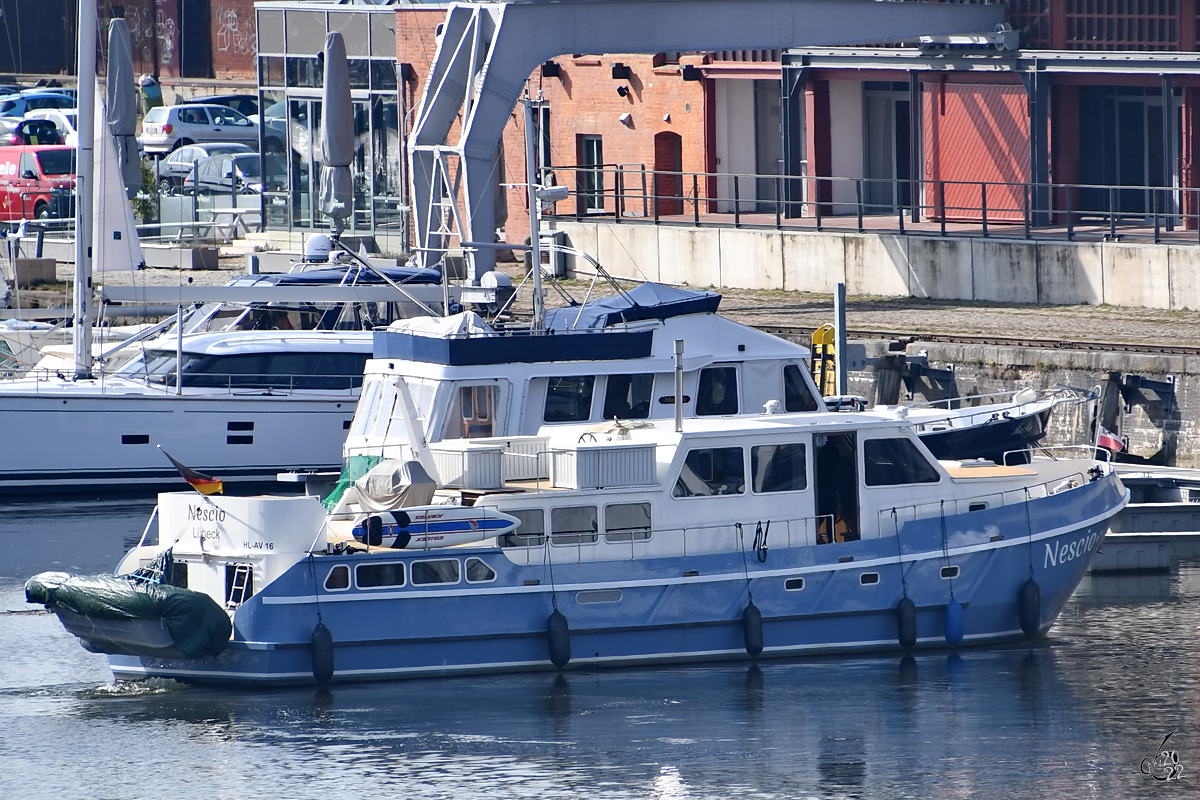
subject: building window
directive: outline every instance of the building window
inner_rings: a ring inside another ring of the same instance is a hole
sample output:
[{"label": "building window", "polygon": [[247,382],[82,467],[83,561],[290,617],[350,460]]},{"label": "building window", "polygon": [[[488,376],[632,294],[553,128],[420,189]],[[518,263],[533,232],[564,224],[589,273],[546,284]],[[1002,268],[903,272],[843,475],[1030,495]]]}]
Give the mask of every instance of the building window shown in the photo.
[{"label": "building window", "polygon": [[602,137],[594,135],[577,135],[577,144],[579,169],[577,173],[579,214],[602,213],[605,209]]}]

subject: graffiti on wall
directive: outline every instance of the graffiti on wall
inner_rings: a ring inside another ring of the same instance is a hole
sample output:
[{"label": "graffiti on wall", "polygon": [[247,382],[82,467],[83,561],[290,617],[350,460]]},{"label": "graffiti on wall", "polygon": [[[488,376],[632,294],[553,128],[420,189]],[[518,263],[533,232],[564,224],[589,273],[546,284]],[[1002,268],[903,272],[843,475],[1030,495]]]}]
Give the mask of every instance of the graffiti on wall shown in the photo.
[{"label": "graffiti on wall", "polygon": [[218,6],[216,10],[217,29],[214,43],[216,51],[253,57],[257,55],[257,40],[255,19],[252,14],[243,16],[235,9],[228,9]]}]

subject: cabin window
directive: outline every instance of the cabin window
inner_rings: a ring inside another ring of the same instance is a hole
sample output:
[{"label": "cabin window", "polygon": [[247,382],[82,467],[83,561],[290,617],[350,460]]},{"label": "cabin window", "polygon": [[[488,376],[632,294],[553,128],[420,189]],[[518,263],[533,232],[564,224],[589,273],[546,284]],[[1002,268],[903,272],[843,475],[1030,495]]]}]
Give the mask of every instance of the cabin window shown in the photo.
[{"label": "cabin window", "polygon": [[366,589],[397,586],[405,586],[405,564],[401,562],[390,562],[388,563],[358,564],[355,568],[355,579],[358,589]]},{"label": "cabin window", "polygon": [[443,439],[478,438],[491,437],[495,435],[495,409],[499,391],[495,384],[459,386],[454,396],[454,401],[446,420]]},{"label": "cabin window", "polygon": [[347,565],[336,565],[329,571],[324,584],[324,588],[328,591],[339,591],[348,589],[350,584],[350,573]]},{"label": "cabin window", "polygon": [[359,437],[367,435],[369,423],[374,419],[378,411],[382,382],[380,377],[372,377],[365,382],[348,435],[348,437]]},{"label": "cabin window", "polygon": [[597,508],[593,506],[558,507],[551,510],[551,542],[555,545],[573,545],[594,543],[598,541],[598,529]]},{"label": "cabin window", "polygon": [[[348,389],[361,386],[363,372],[369,353],[316,352],[312,353],[268,353],[215,356],[193,354],[184,356],[184,384],[194,386],[245,388],[312,389]],[[173,363],[168,368],[173,372]]]},{"label": "cabin window", "polygon": [[786,591],[802,591],[805,587],[805,578],[801,577],[797,577],[795,578],[790,578],[785,580],[784,587]]},{"label": "cabin window", "polygon": [[651,533],[651,508],[649,503],[608,504],[605,508],[605,541],[610,542],[636,541],[649,540]]},{"label": "cabin window", "polygon": [[610,375],[607,380],[603,412],[603,420],[619,419],[644,419],[649,417],[653,385],[653,374],[637,374],[635,375]]},{"label": "cabin window", "polygon": [[503,535],[500,540],[500,546],[505,547],[534,547],[543,545],[545,541],[545,534],[544,511],[540,509],[528,509],[524,510],[505,510],[506,513],[518,519],[519,523],[513,532]]},{"label": "cabin window", "polygon": [[460,578],[460,565],[458,559],[439,559],[413,562],[411,566],[412,578],[412,585],[448,584],[457,583]]},{"label": "cabin window", "polygon": [[543,419],[546,422],[563,422],[586,421],[590,418],[595,376],[578,376],[574,377],[548,377]]},{"label": "cabin window", "polygon": [[864,457],[865,481],[868,486],[881,486],[923,483],[935,483],[941,480],[936,470],[910,439],[903,438],[865,440],[863,445]]},{"label": "cabin window", "polygon": [[466,579],[468,583],[480,583],[491,582],[496,579],[496,573],[488,564],[481,559],[476,557],[471,557],[466,559]]},{"label": "cabin window", "polygon": [[807,475],[806,448],[803,443],[752,446],[751,451],[752,488],[755,493],[798,491],[807,489]]},{"label": "cabin window", "polygon": [[743,450],[739,447],[693,449],[687,453],[682,470],[673,490],[673,497],[725,495],[743,493],[745,483]]},{"label": "cabin window", "polygon": [[698,416],[709,415],[732,415],[738,413],[738,404],[737,369],[732,366],[704,368],[700,373],[695,412]]},{"label": "cabin window", "polygon": [[784,367],[785,411],[790,412],[806,412],[818,410],[818,404],[805,378],[805,374],[796,364],[789,364]]}]

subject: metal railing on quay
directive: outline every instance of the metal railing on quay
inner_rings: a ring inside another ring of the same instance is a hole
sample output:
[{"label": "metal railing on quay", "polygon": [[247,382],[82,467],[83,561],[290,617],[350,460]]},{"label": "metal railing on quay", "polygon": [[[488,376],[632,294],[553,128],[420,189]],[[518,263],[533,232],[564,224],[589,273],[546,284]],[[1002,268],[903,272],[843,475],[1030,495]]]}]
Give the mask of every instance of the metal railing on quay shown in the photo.
[{"label": "metal railing on quay", "polygon": [[568,198],[555,204],[544,216],[566,219],[605,219],[618,224],[682,225],[787,230],[846,231],[1029,240],[1200,243],[1200,187],[985,181],[924,180],[709,172],[658,171],[641,164],[555,166],[544,171],[556,184],[571,187]]}]

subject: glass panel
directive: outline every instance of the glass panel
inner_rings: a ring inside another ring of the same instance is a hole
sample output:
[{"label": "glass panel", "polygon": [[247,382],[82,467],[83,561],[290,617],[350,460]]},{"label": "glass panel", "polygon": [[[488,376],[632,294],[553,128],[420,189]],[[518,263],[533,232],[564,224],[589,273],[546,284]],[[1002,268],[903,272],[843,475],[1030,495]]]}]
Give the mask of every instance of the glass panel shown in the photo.
[{"label": "glass panel", "polygon": [[638,374],[636,375],[615,375],[607,377],[607,382],[603,414],[603,419],[610,420],[614,418],[625,419],[643,419],[649,417],[654,374]]},{"label": "glass panel", "polygon": [[397,91],[397,81],[395,63],[390,61],[374,60],[370,62],[370,77],[371,89],[378,91]]},{"label": "glass panel", "polygon": [[370,14],[371,42],[371,54],[378,57],[383,57],[394,59],[396,55],[397,38],[395,29],[396,19],[393,14]]},{"label": "glass panel", "polygon": [[257,10],[258,49],[260,53],[268,53],[281,54],[286,53],[284,31],[284,15],[282,11],[264,10]]},{"label": "glass panel", "polygon": [[394,101],[385,101],[377,96],[371,100],[371,123],[374,207],[374,219],[375,229],[398,228],[403,225],[404,219],[400,206],[401,189],[403,181],[401,138],[399,123],[398,104]]},{"label": "glass panel", "polygon": [[592,398],[595,378],[590,375],[576,377],[553,377],[548,379],[543,419],[547,422],[585,421],[590,419]]},{"label": "glass panel", "polygon": [[472,557],[466,560],[466,579],[468,583],[477,583],[494,581],[496,577],[495,571],[485,562],[481,559]]},{"label": "glass panel", "polygon": [[696,406],[696,415],[730,415],[738,413],[737,383],[737,371],[734,366],[708,368],[701,371]]},{"label": "glass panel", "polygon": [[352,162],[353,204],[352,229],[371,231],[371,189],[372,167],[369,105],[365,102],[353,102],[355,146]]},{"label": "glass panel", "polygon": [[786,412],[801,412],[816,411],[818,407],[816,400],[805,379],[804,374],[797,365],[789,364],[784,367],[785,408]]},{"label": "glass panel", "polygon": [[912,441],[906,438],[874,439],[863,442],[865,478],[867,486],[896,485],[919,483],[937,483],[940,479],[938,473]]},{"label": "glass panel", "polygon": [[604,177],[602,169],[603,159],[602,141],[600,136],[580,135],[577,141],[579,170],[577,174],[579,213],[598,213],[604,211]]},{"label": "glass panel", "polygon": [[610,542],[650,539],[652,523],[650,503],[632,503],[605,506],[605,540]]},{"label": "glass panel", "polygon": [[350,575],[348,566],[344,565],[337,565],[331,569],[326,578],[324,586],[326,590],[332,591],[341,590],[349,588],[350,580]]},{"label": "glass panel", "polygon": [[744,462],[742,449],[738,447],[696,449],[689,451],[679,477],[673,490],[673,497],[706,496],[744,493]]},{"label": "glass panel", "polygon": [[370,89],[370,62],[365,59],[358,59],[350,58],[348,61],[348,67],[350,83],[350,88],[355,89]]},{"label": "glass panel", "polygon": [[544,513],[542,509],[533,509],[529,510],[509,510],[505,512],[519,520],[519,524],[513,533],[507,534],[503,537],[500,543],[502,547],[533,546],[539,546],[545,543],[545,536]]},{"label": "glass panel", "polygon": [[342,32],[348,57],[369,55],[369,14],[360,12],[353,13],[337,12],[331,12],[328,16],[328,30]]},{"label": "glass panel", "polygon": [[287,103],[288,111],[287,129],[290,151],[290,179],[293,225],[308,228],[311,224],[311,205],[312,189],[310,183],[317,136],[317,125],[311,124],[310,115],[319,114],[320,103],[303,100],[292,100]]},{"label": "glass panel", "polygon": [[260,85],[265,86],[274,86],[281,87],[285,86],[285,59],[282,57],[267,57],[265,56],[260,58]]},{"label": "glass panel", "polygon": [[323,84],[323,70],[317,58],[313,57],[301,57],[289,56],[286,60],[286,83],[287,87],[312,88],[321,88]]},{"label": "glass panel", "polygon": [[315,55],[323,50],[326,30],[325,12],[311,11],[288,10],[286,13],[287,53]]},{"label": "glass panel", "polygon": [[807,486],[806,449],[804,444],[756,445],[751,450],[752,487],[754,492],[760,493],[804,490]]},{"label": "glass panel", "polygon": [[458,583],[460,574],[460,566],[457,559],[445,559],[441,560],[421,561],[412,563],[412,585],[418,585]]},{"label": "glass panel", "polygon": [[597,508],[593,506],[581,506],[551,509],[551,543],[557,545],[569,545],[598,542],[598,529]]},{"label": "glass panel", "polygon": [[405,565],[401,562],[379,564],[360,564],[356,566],[355,573],[356,583],[359,589],[393,586],[401,586],[405,584]]}]

